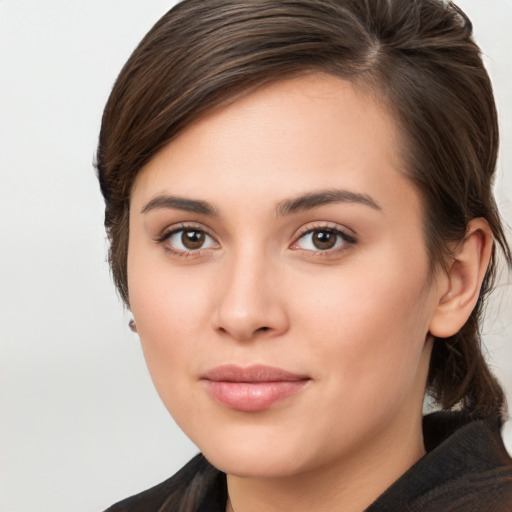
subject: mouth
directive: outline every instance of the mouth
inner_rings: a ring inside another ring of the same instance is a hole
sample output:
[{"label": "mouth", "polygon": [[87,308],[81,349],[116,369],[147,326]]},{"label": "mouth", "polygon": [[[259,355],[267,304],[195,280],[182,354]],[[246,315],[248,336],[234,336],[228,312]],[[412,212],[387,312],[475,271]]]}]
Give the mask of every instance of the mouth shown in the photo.
[{"label": "mouth", "polygon": [[201,380],[210,396],[219,403],[231,409],[247,412],[255,412],[265,410],[274,404],[290,397],[302,390],[312,378],[307,376],[293,373],[280,368],[261,365],[254,365],[247,367],[242,367],[235,365],[224,365],[212,369],[201,376]]}]

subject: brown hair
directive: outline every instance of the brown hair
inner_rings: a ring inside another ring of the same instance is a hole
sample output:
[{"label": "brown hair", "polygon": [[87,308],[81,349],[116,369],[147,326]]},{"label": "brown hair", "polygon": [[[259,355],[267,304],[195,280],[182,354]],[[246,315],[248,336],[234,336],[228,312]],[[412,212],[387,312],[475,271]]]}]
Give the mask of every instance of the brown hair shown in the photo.
[{"label": "brown hair", "polygon": [[[268,83],[312,71],[328,72],[368,88],[390,107],[399,128],[407,175],[416,186],[424,202],[426,243],[433,271],[447,259],[449,244],[463,240],[471,218],[485,217],[509,264],[511,257],[493,197],[492,184],[498,149],[497,117],[490,80],[484,68],[478,47],[473,40],[471,22],[455,5],[438,0],[210,0],[185,0],[162,17],[144,38],[123,67],[104,110],[97,157],[99,180],[106,204],[105,224],[110,243],[109,259],[117,288],[126,304],[130,303],[127,276],[128,223],[131,187],[139,170],[169,141],[206,112]],[[485,295],[491,288],[497,265],[494,252],[476,308],[458,335],[434,342],[428,383],[431,393],[445,409],[460,404],[477,417],[503,408],[504,395],[482,356],[478,329]]]}]

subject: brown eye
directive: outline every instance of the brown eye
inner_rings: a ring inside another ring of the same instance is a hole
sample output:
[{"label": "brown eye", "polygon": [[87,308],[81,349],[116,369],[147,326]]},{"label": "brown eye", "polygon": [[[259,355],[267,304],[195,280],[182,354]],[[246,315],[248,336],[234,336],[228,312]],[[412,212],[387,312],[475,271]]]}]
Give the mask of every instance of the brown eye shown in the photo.
[{"label": "brown eye", "polygon": [[338,236],[335,232],[326,230],[318,230],[312,232],[311,236],[311,240],[316,249],[321,250],[325,250],[332,249],[336,244]]},{"label": "brown eye", "polygon": [[192,228],[181,228],[163,236],[160,241],[165,244],[170,251],[179,254],[184,253],[188,253],[205,249],[213,249],[218,247],[218,245],[210,235],[208,235],[205,231],[191,227]]},{"label": "brown eye", "polygon": [[181,241],[185,248],[191,250],[195,250],[200,249],[203,245],[205,241],[205,233],[201,231],[195,230],[182,230]]},{"label": "brown eye", "polygon": [[293,247],[293,248],[316,252],[326,252],[343,248],[356,243],[356,239],[352,236],[347,234],[340,230],[328,227],[313,229],[308,231],[298,238]]}]

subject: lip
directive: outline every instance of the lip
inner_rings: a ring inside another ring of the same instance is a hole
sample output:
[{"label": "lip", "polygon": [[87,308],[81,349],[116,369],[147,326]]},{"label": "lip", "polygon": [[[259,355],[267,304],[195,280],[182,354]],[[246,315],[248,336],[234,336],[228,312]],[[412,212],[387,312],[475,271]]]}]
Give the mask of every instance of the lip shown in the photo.
[{"label": "lip", "polygon": [[246,412],[255,412],[265,410],[274,404],[292,396],[299,392],[311,379],[307,376],[293,373],[280,368],[262,365],[255,365],[244,367],[231,364],[213,368],[201,376],[201,381],[212,398],[228,408]]}]

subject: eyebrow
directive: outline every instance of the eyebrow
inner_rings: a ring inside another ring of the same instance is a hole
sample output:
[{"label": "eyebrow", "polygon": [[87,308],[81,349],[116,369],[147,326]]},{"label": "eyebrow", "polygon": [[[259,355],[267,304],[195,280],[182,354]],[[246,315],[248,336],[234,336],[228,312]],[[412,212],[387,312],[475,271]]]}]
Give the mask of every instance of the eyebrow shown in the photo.
[{"label": "eyebrow", "polygon": [[[346,190],[329,189],[321,191],[308,193],[300,196],[282,201],[277,205],[276,210],[277,216],[284,216],[326,205],[334,203],[356,203],[365,205],[379,211],[383,210],[371,196]],[[146,213],[152,210],[159,209],[175,209],[210,216],[219,216],[218,211],[209,203],[205,201],[186,198],[168,195],[159,195],[151,200],[142,208],[141,213]]]},{"label": "eyebrow", "polygon": [[151,200],[142,208],[141,213],[146,213],[152,210],[163,208],[166,209],[174,209],[210,216],[219,216],[218,211],[206,201],[190,199],[181,197],[166,195],[159,195]]},{"label": "eyebrow", "polygon": [[309,193],[290,199],[280,202],[276,209],[277,216],[283,216],[293,214],[298,212],[312,209],[317,207],[334,203],[355,203],[364,205],[376,210],[382,211],[382,209],[376,201],[371,196],[346,190],[334,189],[328,189]]}]

